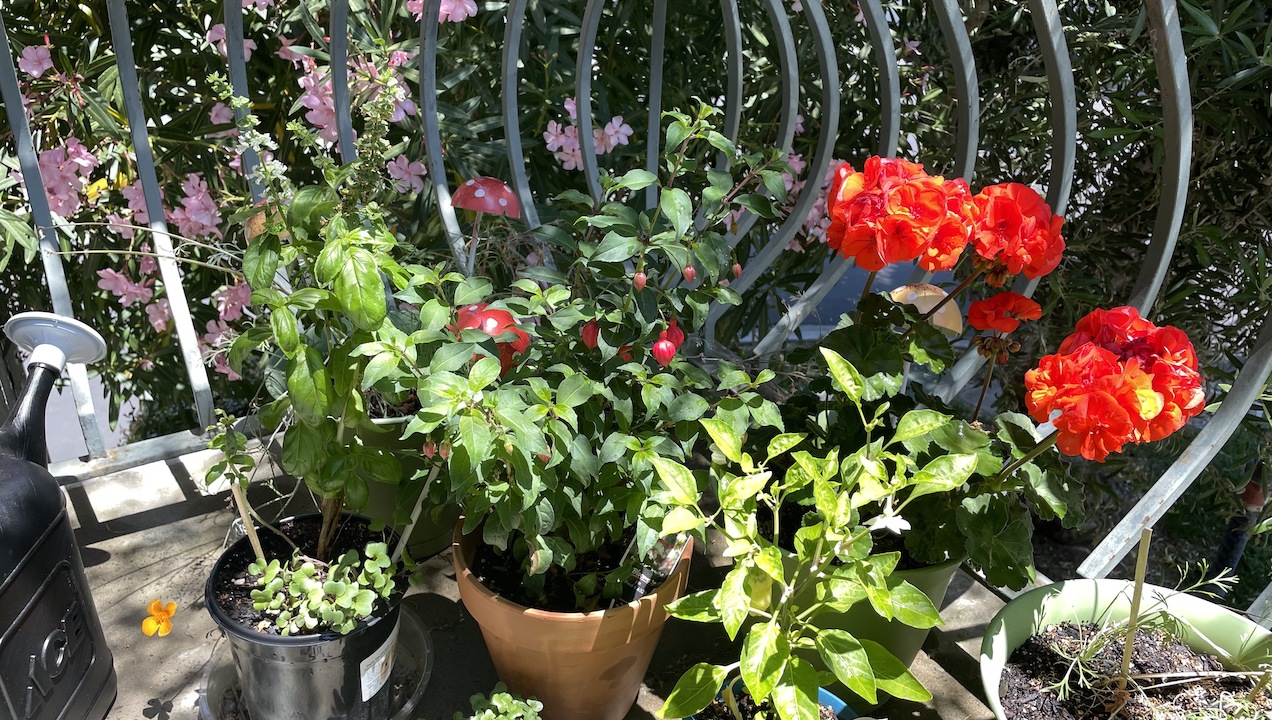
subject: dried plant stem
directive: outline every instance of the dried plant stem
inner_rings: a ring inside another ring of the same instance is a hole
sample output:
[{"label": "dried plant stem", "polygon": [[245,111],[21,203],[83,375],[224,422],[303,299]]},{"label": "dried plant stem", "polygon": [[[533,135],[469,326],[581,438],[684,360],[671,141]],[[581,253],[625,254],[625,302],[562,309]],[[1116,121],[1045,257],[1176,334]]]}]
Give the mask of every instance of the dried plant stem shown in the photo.
[{"label": "dried plant stem", "polygon": [[231,479],[230,486],[233,498],[243,523],[245,531],[258,561],[265,560],[262,546],[253,521],[250,515],[250,511],[246,497],[246,493],[243,487],[237,479]]},{"label": "dried plant stem", "polygon": [[1144,582],[1147,569],[1148,551],[1152,533],[1152,528],[1145,528],[1141,535],[1137,557],[1135,581],[1123,652],[1120,674],[1117,680],[1118,695],[1125,694],[1128,679],[1133,647],[1135,638]]}]

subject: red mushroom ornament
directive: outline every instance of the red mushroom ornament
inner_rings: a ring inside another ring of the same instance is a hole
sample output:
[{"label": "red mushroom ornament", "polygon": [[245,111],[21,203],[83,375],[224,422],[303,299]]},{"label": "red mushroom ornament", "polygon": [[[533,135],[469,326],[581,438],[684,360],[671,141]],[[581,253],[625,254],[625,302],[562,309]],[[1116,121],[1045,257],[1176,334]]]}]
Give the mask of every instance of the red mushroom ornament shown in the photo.
[{"label": "red mushroom ornament", "polygon": [[469,251],[469,270],[474,269],[477,245],[483,214],[504,215],[517,220],[521,217],[521,209],[519,201],[510,186],[495,177],[478,177],[468,180],[456,190],[451,199],[452,207],[475,211],[477,214],[473,229],[473,235]]}]

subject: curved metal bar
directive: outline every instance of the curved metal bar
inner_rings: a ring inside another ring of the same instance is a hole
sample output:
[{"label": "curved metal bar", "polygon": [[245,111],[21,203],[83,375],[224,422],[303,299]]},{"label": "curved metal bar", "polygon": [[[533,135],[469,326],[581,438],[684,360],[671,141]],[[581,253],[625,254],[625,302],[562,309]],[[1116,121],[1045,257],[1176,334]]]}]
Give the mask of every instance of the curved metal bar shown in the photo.
[{"label": "curved metal bar", "polygon": [[441,0],[427,0],[421,22],[422,46],[420,56],[420,80],[421,88],[420,101],[429,174],[432,181],[437,207],[448,242],[457,266],[465,275],[472,275],[472,269],[469,265],[464,238],[451,202],[451,193],[448,183],[440,132],[438,105],[436,68],[437,40]]},{"label": "curved metal bar", "polygon": [[[800,89],[798,74],[798,58],[795,51],[793,34],[782,0],[765,0],[766,9],[775,30],[780,67],[782,103],[778,134],[780,147],[787,152],[791,152],[795,129]],[[749,233],[759,219],[754,213],[744,212],[737,224],[737,229],[728,235],[728,241],[731,247],[735,247],[742,237]]]},{"label": "curved metal bar", "polygon": [[576,121],[582,161],[590,195],[597,201],[601,197],[598,162],[593,133],[593,124],[591,98],[592,67],[601,16],[605,5],[604,0],[587,0],[580,33],[576,72]]},{"label": "curved metal bar", "polygon": [[1077,107],[1072,68],[1061,21],[1055,0],[1029,0],[1028,4],[1046,68],[1050,96],[1053,138],[1052,161],[1047,200],[1054,213],[1063,215],[1067,207],[1071,192],[1076,157]]},{"label": "curved metal bar", "polygon": [[108,0],[108,14],[117,67],[136,159],[136,167],[141,180],[161,277],[168,298],[182,356],[194,394],[195,407],[200,429],[210,426],[214,420],[212,397],[189,307],[167,226],[144,111],[142,106],[125,0]]},{"label": "curved metal bar", "polygon": [[[225,0],[223,4],[229,77],[235,96],[250,98],[246,72],[246,62],[244,49],[243,18],[243,3],[238,0]],[[240,168],[248,182],[250,192],[253,202],[260,202],[265,193],[254,173],[261,161],[255,149],[247,148],[242,153],[240,160]],[[241,120],[248,112],[245,107],[235,110],[236,117]]]},{"label": "curved metal bar", "polygon": [[953,65],[955,86],[957,131],[955,154],[954,173],[970,183],[974,171],[979,142],[980,112],[977,72],[969,38],[958,0],[933,0],[934,10]]},{"label": "curved metal bar", "polygon": [[1190,86],[1185,52],[1181,36],[1177,6],[1174,1],[1145,0],[1148,23],[1154,39],[1154,53],[1163,106],[1165,152],[1161,199],[1150,243],[1138,278],[1128,303],[1147,316],[1162,286],[1178,237],[1185,207],[1191,163],[1193,122]]},{"label": "curved metal bar", "polygon": [[346,164],[352,162],[357,156],[354,140],[350,95],[348,61],[348,28],[349,0],[333,0],[330,36],[330,52],[331,62],[330,69],[339,148],[342,160]]},{"label": "curved metal bar", "polygon": [[878,155],[892,158],[897,153],[900,131],[900,96],[901,92],[896,49],[887,25],[887,19],[880,0],[862,0],[860,5],[870,39],[876,64],[880,71],[878,90],[878,98],[880,105],[880,129]]},{"label": "curved metal bar", "polygon": [[[737,142],[741,119],[743,80],[742,29],[737,0],[719,0],[724,21],[727,57],[727,68],[728,78],[726,92],[724,135],[732,141]],[[721,167],[726,167],[732,163],[733,158],[726,158],[724,163],[717,163]]]},{"label": "curved metal bar", "polygon": [[1104,539],[1078,568],[1078,574],[1089,579],[1106,577],[1136,543],[1143,528],[1149,527],[1159,521],[1221,449],[1237,428],[1272,373],[1272,315],[1269,315],[1250,354],[1225,399],[1210,420],[1180,456],[1135,506]]},{"label": "curved metal bar", "polygon": [[[650,74],[650,83],[648,95],[649,108],[647,125],[646,170],[658,176],[661,164],[663,80],[665,64],[665,44],[667,13],[667,0],[654,0],[652,24]],[[658,185],[654,184],[647,187],[645,191],[646,210],[651,210],[658,205],[659,198]]]},{"label": "curved metal bar", "polygon": [[[24,103],[2,14],[0,14],[0,92],[15,141],[20,167],[28,197],[53,310],[57,314],[74,318],[74,312],[62,262],[58,253],[60,248],[31,132],[25,113]],[[83,364],[69,364],[67,368],[79,420],[89,455],[94,458],[105,457],[106,449],[96,416],[86,368]]]},{"label": "curved metal bar", "polygon": [[[821,112],[821,126],[814,158],[809,167],[809,177],[819,179],[825,176],[833,154],[839,119],[840,83],[833,38],[820,0],[804,0],[804,10],[813,32],[822,85]],[[790,240],[802,225],[817,196],[816,192],[806,192],[798,199],[791,213],[768,242],[748,263],[741,277],[733,282],[732,288],[739,293],[745,293],[776,260],[786,248]],[[715,326],[724,308],[717,304],[710,310],[704,335],[709,350],[714,347]]]},{"label": "curved metal bar", "polygon": [[503,83],[502,106],[505,136],[508,150],[508,157],[513,187],[519,198],[526,224],[532,231],[541,224],[528,183],[526,163],[522,146],[518,96],[519,80],[519,68],[522,28],[528,0],[510,0],[507,13],[504,45],[502,51],[502,79]]},{"label": "curved metal bar", "polygon": [[752,353],[753,357],[760,357],[777,351],[784,345],[794,331],[812,311],[816,309],[844,275],[854,264],[852,260],[836,255],[825,270],[803,295],[789,305],[787,311],[756,346]]}]

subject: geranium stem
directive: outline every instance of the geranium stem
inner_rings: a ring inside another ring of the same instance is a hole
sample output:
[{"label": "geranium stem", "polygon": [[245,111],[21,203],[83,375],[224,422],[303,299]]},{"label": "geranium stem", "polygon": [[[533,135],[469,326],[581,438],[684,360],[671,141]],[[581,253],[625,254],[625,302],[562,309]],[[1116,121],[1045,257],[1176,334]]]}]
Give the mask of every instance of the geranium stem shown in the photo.
[{"label": "geranium stem", "polygon": [[1137,557],[1135,581],[1122,658],[1120,673],[1117,684],[1119,695],[1124,695],[1126,690],[1135,638],[1144,582],[1147,568],[1148,552],[1153,528],[1145,528],[1141,535]]},{"label": "geranium stem", "polygon": [[993,485],[1009,477],[1019,468],[1035,458],[1055,444],[1058,439],[1059,431],[1056,430],[1042,440],[1032,449],[1020,458],[1014,461],[994,478]]},{"label": "geranium stem", "polygon": [[976,270],[962,281],[950,292],[928,311],[921,316],[920,321],[923,322],[927,321],[946,304],[952,300],[958,295],[965,290],[978,278],[983,274],[984,270]]},{"label": "geranium stem", "polygon": [[971,416],[973,423],[977,420],[988,391],[992,382],[993,373],[996,365],[996,357],[990,360],[985,382],[979,396],[977,404]]},{"label": "geranium stem", "polygon": [[861,304],[869,294],[876,279],[877,275],[877,271],[872,271],[868,276],[864,285],[862,293],[857,305],[856,311],[854,315],[854,322],[859,323],[861,319]]}]

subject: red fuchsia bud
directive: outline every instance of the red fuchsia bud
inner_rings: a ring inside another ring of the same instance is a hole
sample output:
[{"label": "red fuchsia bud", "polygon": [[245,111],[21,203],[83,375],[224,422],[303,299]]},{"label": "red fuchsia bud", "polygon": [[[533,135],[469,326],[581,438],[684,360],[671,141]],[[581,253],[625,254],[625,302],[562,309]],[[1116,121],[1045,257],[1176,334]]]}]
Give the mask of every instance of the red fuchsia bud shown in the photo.
[{"label": "red fuchsia bud", "polygon": [[677,349],[685,342],[685,333],[678,327],[676,318],[672,318],[669,322],[667,330],[663,332],[661,336],[673,343]]},{"label": "red fuchsia bud", "polygon": [[617,352],[617,357],[626,362],[630,362],[634,359],[631,353],[632,345],[624,345],[619,348]]},{"label": "red fuchsia bud", "polygon": [[672,361],[677,351],[676,345],[665,337],[665,332],[660,335],[660,339],[654,343],[652,350],[653,356],[660,366],[667,367]]},{"label": "red fuchsia bud", "polygon": [[550,462],[552,456],[548,453],[542,453],[538,455],[538,456],[541,461],[546,464]]},{"label": "red fuchsia bud", "polygon": [[740,278],[742,274],[742,267],[740,263],[735,262],[732,268],[734,278]]},{"label": "red fuchsia bud", "polygon": [[598,347],[599,326],[594,319],[585,324],[581,332],[582,343],[589,349],[594,349]]},{"label": "red fuchsia bud", "polygon": [[647,275],[642,271],[637,271],[634,276],[632,284],[636,291],[642,291],[647,286]]},{"label": "red fuchsia bud", "polygon": [[451,444],[447,441],[443,441],[438,448],[438,454],[440,458],[444,460],[448,459],[451,453]]},{"label": "red fuchsia bud", "polygon": [[685,282],[692,283],[696,278],[696,269],[691,265],[687,265],[683,270],[683,275]]},{"label": "red fuchsia bud", "polygon": [[433,458],[437,451],[437,446],[432,440],[428,440],[423,444],[422,453],[426,458]]}]

